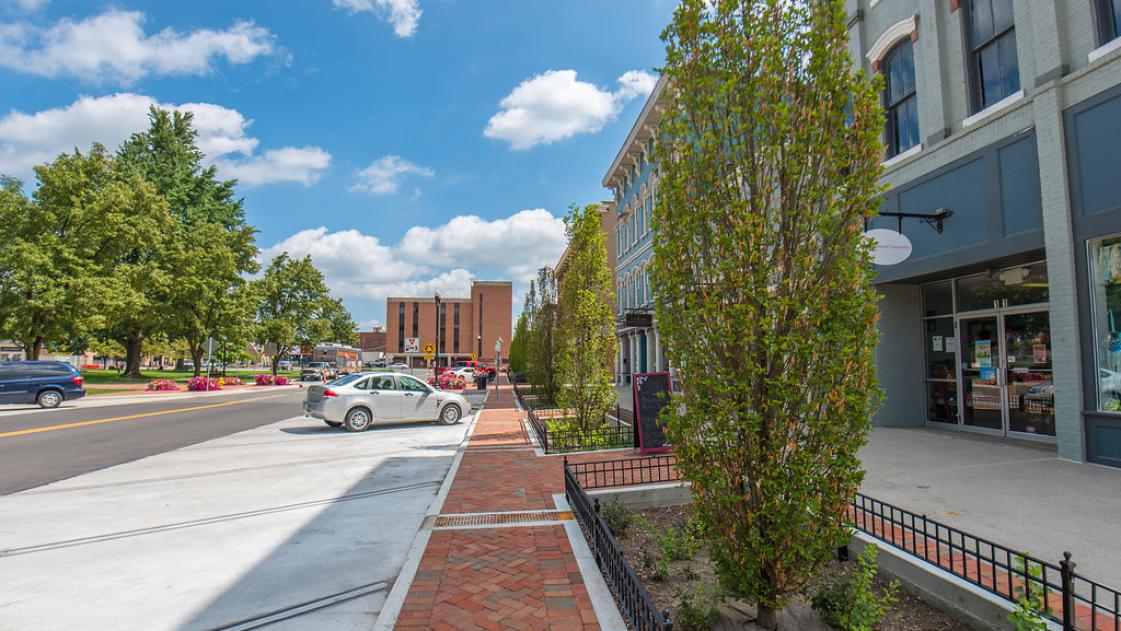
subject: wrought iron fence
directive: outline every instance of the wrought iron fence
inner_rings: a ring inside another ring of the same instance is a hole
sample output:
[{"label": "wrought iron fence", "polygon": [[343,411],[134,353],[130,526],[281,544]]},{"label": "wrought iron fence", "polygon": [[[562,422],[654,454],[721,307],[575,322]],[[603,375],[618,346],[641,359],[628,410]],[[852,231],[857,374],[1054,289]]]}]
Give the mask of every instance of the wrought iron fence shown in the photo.
[{"label": "wrought iron fence", "polygon": [[[1074,572],[1076,565],[1067,552],[1059,563],[1049,562],[865,495],[858,493],[851,502],[848,517],[853,527],[914,557],[950,573],[1010,602],[1017,603],[1026,592],[1036,594],[1049,611],[1048,615],[1066,631],[1121,631],[1121,592]],[[571,478],[573,484],[586,490],[681,480],[674,455],[630,458],[586,463],[565,463],[566,489]]]},{"label": "wrought iron fence", "polygon": [[599,427],[584,429],[554,425],[550,426],[549,419],[563,419],[566,415],[564,411],[555,409],[545,410],[528,409],[527,417],[544,453],[549,454],[632,447],[634,440],[634,429],[630,426],[617,426],[604,423]]},{"label": "wrought iron fence", "polygon": [[592,500],[581,486],[566,457],[564,470],[566,498],[584,532],[600,570],[632,628],[638,631],[672,631],[672,625],[668,610],[660,612],[624,555],[622,550],[600,513],[598,500]]}]

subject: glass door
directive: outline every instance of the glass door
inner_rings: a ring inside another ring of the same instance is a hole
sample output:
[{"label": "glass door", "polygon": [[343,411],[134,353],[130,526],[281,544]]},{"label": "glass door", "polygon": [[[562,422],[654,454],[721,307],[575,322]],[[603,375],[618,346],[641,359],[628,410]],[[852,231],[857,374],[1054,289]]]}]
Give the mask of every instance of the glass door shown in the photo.
[{"label": "glass door", "polygon": [[962,396],[962,421],[965,426],[1004,433],[1004,374],[999,370],[1002,353],[1002,338],[999,328],[1000,318],[996,315],[986,315],[959,319],[959,341]]},{"label": "glass door", "polygon": [[1005,365],[1008,403],[1008,431],[1043,436],[1055,436],[1054,391],[1048,312],[1004,314],[1003,319]]}]

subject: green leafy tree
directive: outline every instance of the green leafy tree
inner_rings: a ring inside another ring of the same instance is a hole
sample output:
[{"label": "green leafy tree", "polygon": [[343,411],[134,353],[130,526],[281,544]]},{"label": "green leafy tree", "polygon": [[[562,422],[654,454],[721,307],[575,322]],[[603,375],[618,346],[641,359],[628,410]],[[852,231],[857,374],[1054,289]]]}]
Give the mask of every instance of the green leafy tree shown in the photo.
[{"label": "green leafy tree", "polygon": [[175,221],[150,259],[156,270],[151,281],[139,286],[141,300],[113,322],[112,334],[127,347],[126,374],[138,374],[142,344],[148,336],[161,334],[185,340],[198,372],[205,339],[228,336],[246,323],[236,293],[244,283],[243,275],[256,272],[254,232],[245,222],[242,202],[234,197],[235,180],[219,180],[214,166],[203,167],[203,154],[198,150],[191,112],[171,112],[154,107],[149,112],[149,129],[131,136],[118,150],[118,161],[127,172],[148,181],[167,202]]},{"label": "green leafy tree", "polygon": [[528,314],[524,306],[523,311],[519,316],[515,325],[513,336],[509,348],[508,355],[509,367],[512,374],[524,374],[526,369],[526,363],[528,327]]},{"label": "green leafy tree", "polygon": [[560,385],[558,404],[562,408],[572,411],[577,425],[584,431],[601,422],[614,400],[613,376],[607,362],[614,352],[614,315],[611,307],[612,275],[607,263],[606,236],[601,227],[599,205],[590,205],[583,208],[573,208],[566,220],[568,243],[567,267],[559,286],[560,315],[557,327],[557,379]]},{"label": "green leafy tree", "polygon": [[86,154],[77,151],[59,156],[54,162],[34,168],[39,185],[32,199],[28,199],[10,179],[0,193],[0,304],[1,335],[20,341],[29,357],[36,357],[46,344],[79,352],[117,314],[141,306],[136,288],[155,281],[148,254],[156,248],[170,224],[167,204],[147,182],[120,169],[120,165],[98,144]]},{"label": "green leafy tree", "polygon": [[258,297],[256,336],[257,342],[275,349],[272,358],[272,373],[276,374],[279,363],[293,346],[310,347],[321,341],[331,333],[329,321],[322,317],[324,306],[329,297],[322,273],[312,264],[310,257],[294,259],[283,253],[273,259],[262,276],[251,283],[251,292]]},{"label": "green leafy tree", "polygon": [[328,298],[324,303],[320,317],[326,321],[328,332],[328,339],[335,342],[349,346],[354,346],[358,341],[357,326],[348,310],[344,306],[341,300],[334,298]]},{"label": "green leafy tree", "polygon": [[872,363],[877,313],[867,249],[862,242],[863,224],[876,212],[883,117],[876,80],[853,70],[846,46],[845,12],[840,0],[683,0],[666,31],[668,102],[654,157],[660,168],[652,273],[660,333],[683,386],[662,414],[682,472],[690,482],[721,583],[734,594],[757,604],[760,625],[772,629],[792,595],[814,578],[845,536],[845,508],[864,477],[856,451],[865,442],[878,392]]},{"label": "green leafy tree", "polygon": [[555,341],[558,312],[556,283],[551,268],[544,267],[539,270],[536,284],[535,300],[530,321],[527,349],[527,365],[530,381],[536,394],[551,402],[556,400],[557,392]]}]

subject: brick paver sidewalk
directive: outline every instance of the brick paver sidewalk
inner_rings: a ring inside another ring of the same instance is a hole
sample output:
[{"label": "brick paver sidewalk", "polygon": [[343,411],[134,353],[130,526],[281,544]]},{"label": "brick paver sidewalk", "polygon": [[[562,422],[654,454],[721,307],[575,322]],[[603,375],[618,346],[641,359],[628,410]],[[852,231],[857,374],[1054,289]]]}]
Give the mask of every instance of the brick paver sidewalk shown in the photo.
[{"label": "brick paver sidewalk", "polygon": [[[549,514],[547,523],[527,525],[442,526],[439,518],[397,620],[396,630],[437,629],[599,629],[596,616],[561,519],[570,518],[563,514]],[[563,492],[563,459],[555,457],[537,457],[522,424],[524,414],[516,410],[511,387],[503,386],[496,392],[492,390],[468,442],[458,470],[441,511],[442,515],[556,510],[551,495]],[[606,454],[580,456],[580,460],[607,459]]]}]

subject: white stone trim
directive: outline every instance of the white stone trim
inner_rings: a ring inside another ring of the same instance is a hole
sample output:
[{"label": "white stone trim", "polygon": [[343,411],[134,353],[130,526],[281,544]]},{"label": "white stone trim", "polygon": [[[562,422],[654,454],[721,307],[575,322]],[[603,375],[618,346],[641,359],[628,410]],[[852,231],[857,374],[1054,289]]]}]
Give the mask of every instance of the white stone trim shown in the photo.
[{"label": "white stone trim", "polygon": [[1023,89],[1020,90],[974,114],[963,121],[963,127],[970,127],[1008,107],[1021,100],[1025,97],[1025,93]]},{"label": "white stone trim", "polygon": [[1089,52],[1088,57],[1088,61],[1092,63],[1113,52],[1121,49],[1121,37],[1117,37],[1103,45]]},{"label": "white stone trim", "polygon": [[905,151],[898,154],[882,162],[881,166],[884,168],[888,168],[913,156],[921,152],[923,147],[921,142]]},{"label": "white stone trim", "polygon": [[870,62],[875,63],[881,61],[887,52],[906,37],[911,37],[916,30],[917,24],[916,15],[912,16],[893,25],[883,32],[869,50],[866,56]]}]

